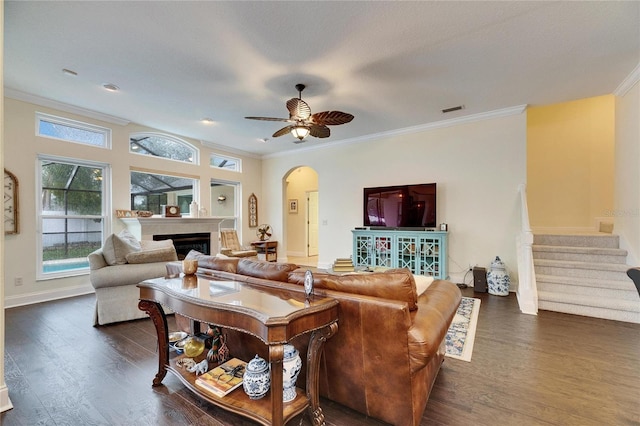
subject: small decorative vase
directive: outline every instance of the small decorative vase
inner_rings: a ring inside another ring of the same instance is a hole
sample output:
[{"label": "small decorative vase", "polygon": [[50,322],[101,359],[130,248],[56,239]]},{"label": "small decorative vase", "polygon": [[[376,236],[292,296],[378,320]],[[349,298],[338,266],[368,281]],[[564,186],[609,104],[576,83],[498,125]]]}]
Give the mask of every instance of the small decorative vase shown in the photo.
[{"label": "small decorative vase", "polygon": [[302,366],[302,362],[297,349],[293,345],[288,344],[284,345],[283,370],[283,402],[289,402],[295,399],[297,395],[296,390],[296,381]]},{"label": "small decorative vase", "polygon": [[487,275],[488,291],[491,294],[501,296],[506,296],[509,294],[510,278],[506,271],[505,265],[497,255],[495,259],[491,264],[491,268]]},{"label": "small decorative vase", "polygon": [[270,387],[270,372],[268,363],[262,358],[257,355],[247,364],[243,378],[243,389],[250,399],[256,400],[265,396]]},{"label": "small decorative vase", "polygon": [[190,216],[193,218],[198,218],[199,216],[199,209],[198,204],[196,201],[192,201],[190,204]]},{"label": "small decorative vase", "polygon": [[192,275],[196,273],[197,272],[198,264],[198,260],[194,259],[186,259],[182,261],[182,265],[183,271],[185,275]]}]

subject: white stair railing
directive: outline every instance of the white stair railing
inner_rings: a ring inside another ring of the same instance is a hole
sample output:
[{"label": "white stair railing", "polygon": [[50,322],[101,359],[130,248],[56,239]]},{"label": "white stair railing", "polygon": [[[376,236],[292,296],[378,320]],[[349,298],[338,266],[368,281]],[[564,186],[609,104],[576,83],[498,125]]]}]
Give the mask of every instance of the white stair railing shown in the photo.
[{"label": "white stair railing", "polygon": [[533,234],[530,227],[528,212],[528,208],[525,184],[521,184],[518,189],[520,195],[521,207],[521,230],[516,238],[518,265],[518,288],[516,293],[520,309],[522,313],[536,315],[538,311],[538,298],[532,251],[533,239]]}]

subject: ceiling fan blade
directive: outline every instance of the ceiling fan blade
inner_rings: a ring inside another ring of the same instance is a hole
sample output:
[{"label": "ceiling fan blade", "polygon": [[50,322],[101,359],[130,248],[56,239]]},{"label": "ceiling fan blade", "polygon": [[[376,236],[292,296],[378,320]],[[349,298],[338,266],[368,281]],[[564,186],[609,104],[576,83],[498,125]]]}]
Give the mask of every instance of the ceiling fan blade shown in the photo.
[{"label": "ceiling fan blade", "polygon": [[297,98],[292,98],[287,101],[286,106],[289,111],[291,119],[302,120],[308,119],[311,115],[311,110],[307,103],[301,99]]},{"label": "ceiling fan blade", "polygon": [[325,111],[323,112],[316,113],[311,116],[311,121],[319,125],[338,125],[348,123],[352,121],[354,117],[354,115],[339,111]]},{"label": "ceiling fan blade", "polygon": [[273,137],[279,137],[288,134],[294,126],[287,126],[275,132],[272,136]]},{"label": "ceiling fan blade", "polygon": [[319,138],[326,138],[330,136],[330,130],[327,126],[321,125],[312,124],[309,126],[310,130],[310,135]]},{"label": "ceiling fan blade", "polygon": [[288,119],[284,118],[262,117],[258,117],[248,116],[250,117],[245,117],[245,119],[259,120],[264,121],[274,121],[291,122],[295,122],[295,120]]}]

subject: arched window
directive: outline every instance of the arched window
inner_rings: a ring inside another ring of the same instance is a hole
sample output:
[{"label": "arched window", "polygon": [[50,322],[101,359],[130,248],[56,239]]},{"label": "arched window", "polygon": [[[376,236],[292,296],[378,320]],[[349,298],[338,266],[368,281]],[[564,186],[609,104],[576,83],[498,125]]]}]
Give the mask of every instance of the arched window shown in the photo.
[{"label": "arched window", "polygon": [[175,137],[163,134],[147,133],[135,133],[130,135],[130,152],[135,154],[146,155],[174,160],[192,164],[199,164],[199,150],[187,142]]}]

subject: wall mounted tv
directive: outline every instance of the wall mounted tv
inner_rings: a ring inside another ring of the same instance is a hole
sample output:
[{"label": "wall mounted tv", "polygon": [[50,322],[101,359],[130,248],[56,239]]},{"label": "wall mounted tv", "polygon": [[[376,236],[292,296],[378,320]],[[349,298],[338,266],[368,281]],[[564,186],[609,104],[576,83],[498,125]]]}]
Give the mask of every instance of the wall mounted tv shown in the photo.
[{"label": "wall mounted tv", "polygon": [[436,228],[436,182],[428,184],[421,184],[364,188],[364,226],[375,227],[400,228]]}]

